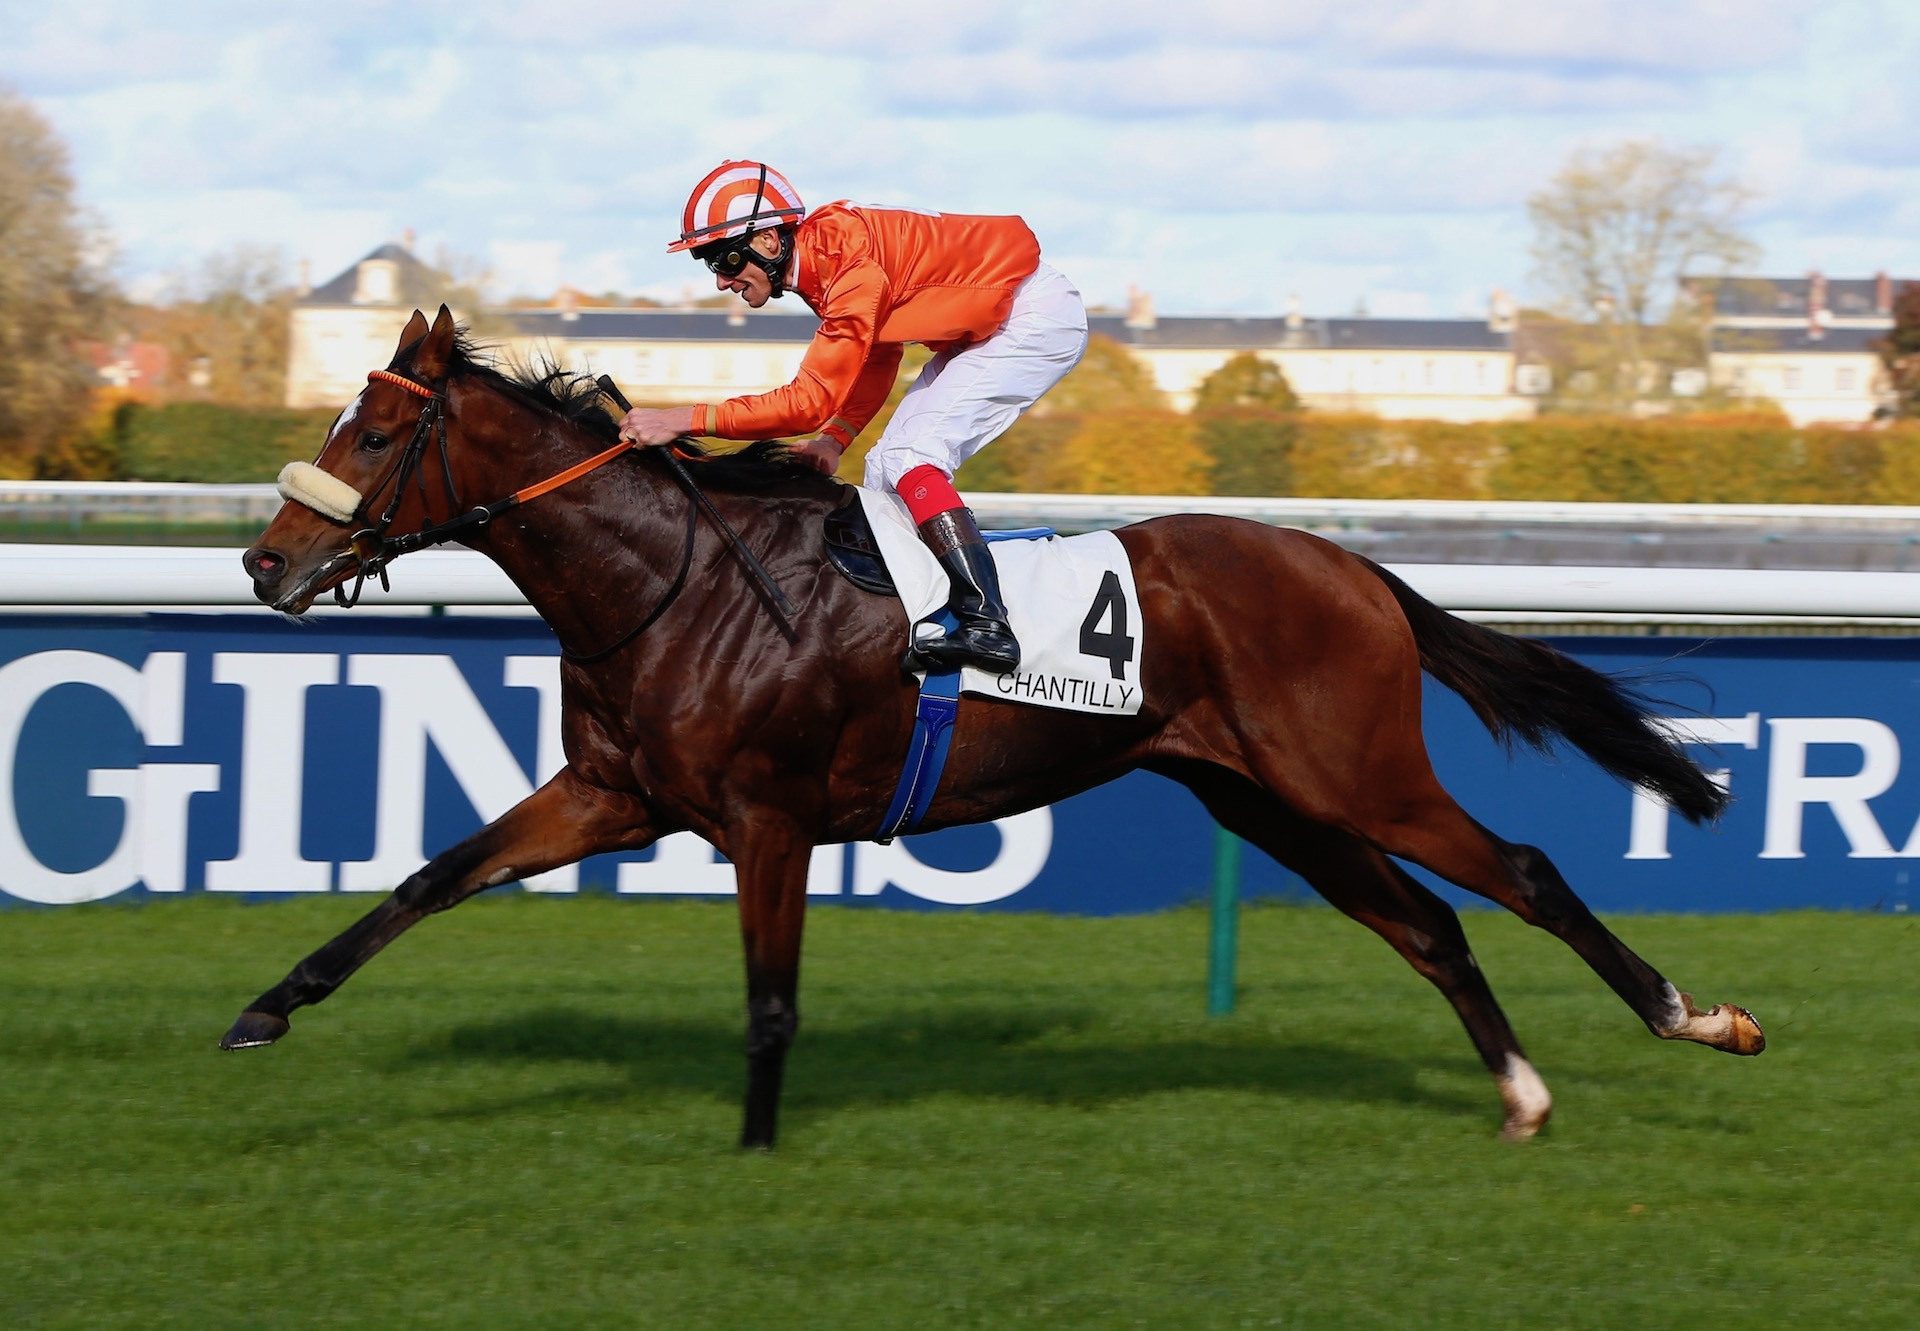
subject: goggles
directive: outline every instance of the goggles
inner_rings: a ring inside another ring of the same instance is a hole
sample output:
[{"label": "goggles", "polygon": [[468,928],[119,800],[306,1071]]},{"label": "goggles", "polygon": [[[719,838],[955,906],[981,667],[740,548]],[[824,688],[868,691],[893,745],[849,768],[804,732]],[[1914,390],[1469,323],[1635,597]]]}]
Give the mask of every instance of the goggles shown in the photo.
[{"label": "goggles", "polygon": [[738,276],[750,261],[750,233],[730,240],[719,245],[697,252],[696,257],[718,276],[730,279]]}]

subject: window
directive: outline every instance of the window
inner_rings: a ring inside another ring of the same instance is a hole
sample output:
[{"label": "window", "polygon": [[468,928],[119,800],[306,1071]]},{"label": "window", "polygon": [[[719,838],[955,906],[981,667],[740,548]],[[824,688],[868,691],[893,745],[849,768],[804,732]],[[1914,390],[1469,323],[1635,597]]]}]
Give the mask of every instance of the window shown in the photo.
[{"label": "window", "polygon": [[1795,366],[1789,366],[1783,370],[1783,388],[1787,391],[1797,391],[1802,387],[1803,373],[1802,368]]},{"label": "window", "polygon": [[1835,387],[1838,392],[1853,392],[1856,387],[1856,370],[1852,367],[1838,367],[1835,373]]}]

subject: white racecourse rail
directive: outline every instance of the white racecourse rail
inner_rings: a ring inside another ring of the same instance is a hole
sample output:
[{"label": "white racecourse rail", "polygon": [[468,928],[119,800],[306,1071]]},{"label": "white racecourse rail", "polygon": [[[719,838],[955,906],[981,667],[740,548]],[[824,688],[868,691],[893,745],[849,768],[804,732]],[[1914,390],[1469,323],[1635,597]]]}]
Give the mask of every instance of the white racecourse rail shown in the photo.
[{"label": "white racecourse rail", "polygon": [[[1422,594],[1447,609],[1474,614],[1596,615],[1659,618],[1674,616],[1733,616],[1773,619],[1920,619],[1920,573],[1673,568],[1402,564],[1388,566]],[[94,546],[0,545],[0,607],[258,607],[236,549]],[[411,555],[391,568],[392,592],[369,586],[365,606],[526,607],[520,591],[487,559],[465,550],[431,550]]]}]

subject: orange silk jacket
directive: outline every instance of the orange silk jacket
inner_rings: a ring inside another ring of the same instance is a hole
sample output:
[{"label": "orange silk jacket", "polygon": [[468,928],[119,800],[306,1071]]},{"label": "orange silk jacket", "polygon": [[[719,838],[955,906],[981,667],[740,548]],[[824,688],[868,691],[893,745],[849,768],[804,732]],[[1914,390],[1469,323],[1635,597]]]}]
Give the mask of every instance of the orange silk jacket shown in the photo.
[{"label": "orange silk jacket", "polygon": [[836,202],[810,213],[797,227],[788,285],[822,320],[794,380],[780,389],[695,408],[695,425],[720,438],[750,439],[824,433],[847,445],[881,408],[894,383],[905,343],[922,343],[937,352],[983,340],[1005,324],[1017,287],[1036,270],[1041,255],[1037,239],[1020,217],[940,214]]}]

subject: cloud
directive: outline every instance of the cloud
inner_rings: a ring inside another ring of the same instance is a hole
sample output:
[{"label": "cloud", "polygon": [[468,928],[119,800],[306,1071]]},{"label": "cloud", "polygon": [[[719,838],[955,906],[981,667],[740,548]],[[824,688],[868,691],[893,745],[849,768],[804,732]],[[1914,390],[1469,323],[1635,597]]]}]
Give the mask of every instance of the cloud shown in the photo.
[{"label": "cloud", "polygon": [[919,56],[892,63],[879,72],[875,84],[881,103],[894,113],[993,116],[1051,111],[1112,120],[1219,117],[1256,123],[1305,117],[1390,119],[1634,111],[1682,106],[1691,96],[1685,85],[1644,75],[1568,76],[1544,71],[1501,69],[1466,74],[1458,69],[1331,63],[1309,50],[1230,50],[1175,45],[1149,51],[1064,61],[1035,52]]},{"label": "cloud", "polygon": [[1507,0],[1421,0],[1397,6],[1382,22],[1370,6],[1352,6],[1347,21],[1359,42],[1374,56],[1441,62],[1467,68],[1523,63],[1563,72],[1613,70],[1703,73],[1756,68],[1789,60],[1800,50],[1806,21],[1824,7],[1809,0],[1770,0],[1765,5],[1743,0],[1560,0],[1557,4],[1517,6]]},{"label": "cloud", "polygon": [[[1291,0],[1287,3],[979,0],[949,7],[843,0],[766,15],[765,40],[743,55],[741,17],[686,0],[556,0],[538,7],[478,0],[346,0],[268,10],[231,0],[162,7],[156,0],[93,0],[12,21],[0,67],[69,141],[80,197],[112,225],[129,278],[183,266],[208,249],[248,242],[282,246],[324,278],[406,226],[461,256],[489,255],[525,283],[551,271],[579,286],[678,289],[698,274],[661,252],[687,188],[723,156],[762,156],[782,167],[814,203],[842,196],[964,211],[1021,212],[1091,292],[1117,299],[1130,281],[1153,288],[1163,312],[1217,308],[1269,314],[1296,288],[1311,309],[1342,313],[1367,293],[1421,295],[1440,311],[1526,268],[1524,203],[1575,146],[1650,135],[1685,144],[1719,144],[1770,196],[1754,220],[1774,262],[1826,247],[1904,254],[1920,203],[1920,91],[1904,66],[1920,35],[1920,9],[1892,0],[1816,5],[1807,0],[1575,0],[1523,8],[1505,0]],[[1249,254],[1255,236],[1279,248]]]}]

